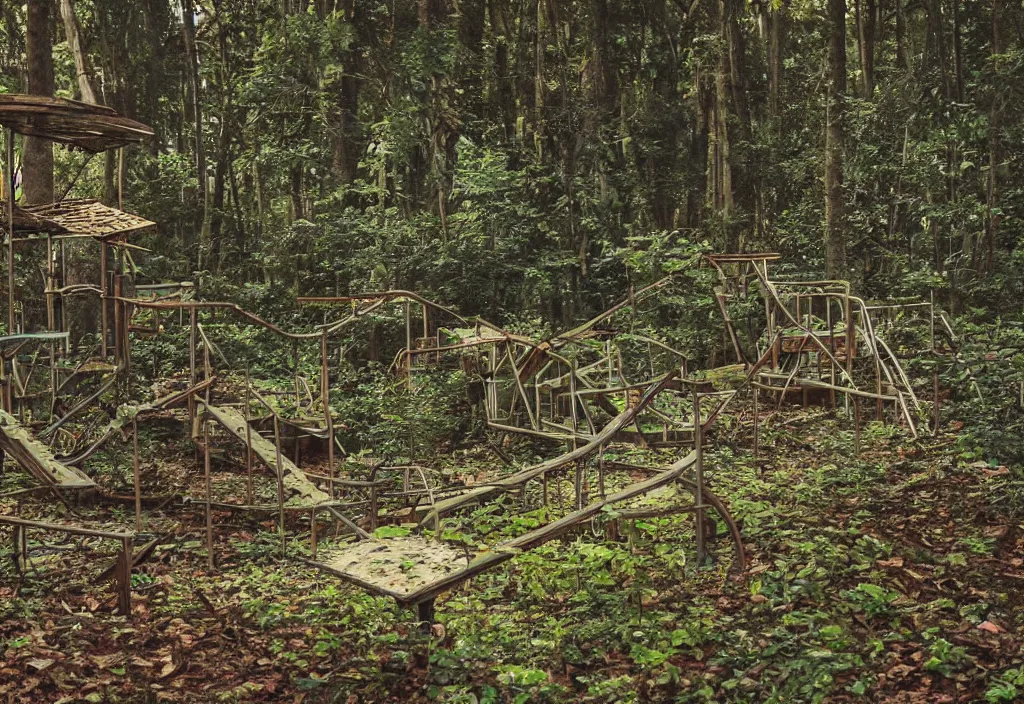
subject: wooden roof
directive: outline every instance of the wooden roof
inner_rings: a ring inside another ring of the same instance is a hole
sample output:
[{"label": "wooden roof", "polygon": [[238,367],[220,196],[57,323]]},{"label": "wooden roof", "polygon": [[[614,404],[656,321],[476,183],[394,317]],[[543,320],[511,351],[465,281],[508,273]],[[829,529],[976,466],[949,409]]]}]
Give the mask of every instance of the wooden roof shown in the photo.
[{"label": "wooden roof", "polygon": [[[65,233],[66,229],[58,223],[49,220],[44,217],[24,209],[16,205],[14,209],[14,229],[16,233],[30,232],[35,233],[43,233],[47,232],[56,234]],[[5,233],[7,230],[7,218],[8,208],[6,200],[0,199],[0,223]]]},{"label": "wooden roof", "polygon": [[155,226],[155,223],[139,216],[106,206],[96,200],[84,199],[70,199],[58,203],[33,206],[26,208],[29,212],[64,229],[65,236],[86,236],[107,239]]},{"label": "wooden roof", "polygon": [[95,153],[140,142],[154,134],[152,129],[142,123],[120,116],[110,108],[71,100],[30,95],[0,94],[0,124],[19,134],[33,136],[69,145],[76,148]]}]

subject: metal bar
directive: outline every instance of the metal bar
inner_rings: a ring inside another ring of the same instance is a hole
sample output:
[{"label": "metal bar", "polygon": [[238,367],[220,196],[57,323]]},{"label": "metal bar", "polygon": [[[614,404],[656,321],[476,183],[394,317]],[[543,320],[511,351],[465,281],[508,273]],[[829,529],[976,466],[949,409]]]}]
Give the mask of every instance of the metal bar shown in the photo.
[{"label": "metal bar", "polygon": [[14,211],[15,189],[14,142],[14,134],[13,129],[8,128],[6,136],[7,194],[8,248],[8,334],[15,334],[17,331],[15,327],[15,276],[14,253]]},{"label": "metal bar", "polygon": [[321,339],[321,392],[324,409],[326,430],[328,437],[328,494],[333,500],[334,496],[334,477],[335,469],[333,420],[331,411],[330,398],[327,334],[325,329]]},{"label": "metal bar", "polygon": [[119,567],[117,580],[118,584],[118,595],[119,607],[121,614],[127,617],[131,616],[131,574],[133,558],[133,538],[129,536],[122,537],[122,552],[119,558]]},{"label": "metal bar", "polygon": [[[704,502],[703,490],[704,486],[703,477],[703,431],[700,412],[700,394],[694,387],[693,396],[694,426],[694,438],[695,458],[694,462],[695,482],[695,501],[698,506],[703,506]],[[697,560],[698,567],[704,564],[706,557],[705,534],[704,530],[705,514],[704,508],[700,508],[695,512],[696,524],[696,538]]]},{"label": "metal bar", "polygon": [[251,430],[251,383],[249,367],[247,365],[245,373],[245,389],[244,414],[246,430],[246,459],[247,481],[247,504],[253,504],[253,467]]},{"label": "metal bar", "polygon": [[[411,321],[411,303],[406,299],[404,307],[406,349],[409,353],[413,348],[412,344]],[[412,388],[411,370],[412,366],[412,362],[411,355],[407,355],[405,368],[407,384],[408,388]]]},{"label": "metal bar", "polygon": [[935,312],[935,294],[934,289],[931,289],[930,294],[930,304],[929,308],[930,318],[930,337],[931,349],[933,353],[936,348],[935,341],[936,341],[935,334],[936,323]]},{"label": "metal bar", "polygon": [[312,559],[316,559],[317,551],[317,537],[316,514],[317,510],[315,506],[310,512],[310,522],[311,542],[310,547]]},{"label": "metal bar", "polygon": [[108,321],[108,288],[107,273],[108,245],[105,241],[100,243],[100,275],[101,325],[101,355],[104,360],[107,358],[107,336],[109,324]]},{"label": "metal bar", "polygon": [[753,450],[755,461],[759,459],[759,395],[760,391],[756,384],[753,388]]},{"label": "metal bar", "polygon": [[118,148],[118,209],[122,211],[124,210],[124,197],[125,175],[125,152],[124,147]]},{"label": "metal bar", "polygon": [[286,552],[285,520],[284,505],[283,472],[282,468],[281,445],[280,426],[277,416],[273,415],[273,425],[275,444],[277,487],[277,494],[279,513],[279,531],[281,542],[281,551],[283,557]]},{"label": "metal bar", "polygon": [[141,532],[142,528],[141,509],[141,488],[140,465],[137,418],[133,416],[132,423],[133,461],[133,472],[135,500],[136,531]]},{"label": "metal bar", "polygon": [[122,540],[127,537],[133,537],[132,533],[117,531],[111,531],[29,520],[8,516],[0,516],[0,524],[25,527],[57,532],[116,540]]},{"label": "metal bar", "polygon": [[212,489],[210,469],[209,422],[204,412],[203,419],[203,444],[204,464],[205,506],[206,537],[207,545],[207,564],[209,569],[214,569],[212,508],[211,504],[212,498]]}]

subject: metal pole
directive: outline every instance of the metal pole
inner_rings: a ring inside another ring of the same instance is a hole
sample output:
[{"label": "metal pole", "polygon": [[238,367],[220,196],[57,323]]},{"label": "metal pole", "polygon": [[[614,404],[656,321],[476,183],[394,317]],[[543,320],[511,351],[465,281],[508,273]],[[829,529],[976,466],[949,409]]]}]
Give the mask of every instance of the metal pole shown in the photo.
[{"label": "metal pole", "polygon": [[[66,279],[66,272],[67,270],[65,241],[62,239],[58,241],[58,245],[60,256],[60,280],[62,287]],[[68,327],[66,306],[63,294],[60,298],[60,332],[70,332]],[[70,343],[71,337],[70,334],[65,340],[64,350],[66,354],[70,354]]]},{"label": "metal pole", "polygon": [[756,384],[753,388],[753,451],[755,460],[759,460],[759,390]]},{"label": "metal pole", "polygon": [[208,568],[212,570],[214,566],[213,539],[212,506],[211,507],[212,495],[212,486],[210,472],[209,426],[204,407],[203,428],[204,468],[204,477],[206,500],[206,509],[205,513],[207,546],[208,550],[207,560]]},{"label": "metal pole", "polygon": [[322,335],[321,342],[321,392],[324,409],[326,429],[328,438],[328,476],[329,496],[334,499],[334,441],[333,422],[330,403],[330,393],[328,367],[328,353],[327,332],[325,328]]},{"label": "metal pole", "polygon": [[579,429],[578,413],[576,403],[577,399],[576,370],[576,364],[574,360],[570,366],[569,373],[570,416],[574,435],[572,442],[573,449],[576,449],[578,444],[576,436]]},{"label": "metal pole", "polygon": [[285,518],[281,447],[281,441],[279,423],[277,415],[273,413],[273,426],[275,442],[276,460],[277,488],[277,494],[279,510],[279,530],[281,542],[281,548],[282,558],[286,553]]},{"label": "metal pole", "polygon": [[6,152],[8,193],[7,204],[8,236],[8,334],[15,334],[15,292],[14,257],[14,211],[15,189],[14,142],[14,131],[9,128],[6,134]]},{"label": "metal pole", "polygon": [[[196,307],[189,307],[190,318],[189,339],[189,376],[190,386],[195,386],[197,378],[196,365],[197,312]],[[195,399],[194,394],[189,394],[189,420],[192,424],[190,432],[195,432]]]},{"label": "metal pole", "polygon": [[[47,232],[46,249],[46,282],[47,328],[48,332],[54,332],[56,323],[54,291],[55,285],[54,254],[53,235]],[[56,364],[55,360],[57,345],[53,342],[49,343],[49,364],[51,393],[50,418],[53,419],[56,397]]]},{"label": "metal pole", "polygon": [[412,348],[411,317],[411,307],[410,302],[407,298],[404,305],[405,325],[406,349],[406,364],[407,384],[410,389],[412,388],[411,370],[412,364],[411,360]]},{"label": "metal pole", "polygon": [[296,414],[297,416],[301,415],[300,410],[300,393],[299,370],[298,343],[295,339],[292,344],[292,360],[294,372],[294,383],[296,410]]},{"label": "metal pole", "polygon": [[935,294],[934,289],[931,289],[930,294],[930,336],[931,350],[934,352],[936,348],[935,341]]},{"label": "metal pole", "polygon": [[123,344],[122,340],[123,334],[123,323],[121,315],[122,309],[119,299],[121,295],[121,280],[119,258],[119,251],[115,249],[115,270],[113,286],[113,290],[114,300],[113,304],[114,312],[114,350],[115,366],[120,367],[122,359]]},{"label": "metal pole", "polygon": [[375,483],[369,490],[370,500],[370,513],[369,517],[370,529],[371,531],[376,530],[378,522],[379,505],[378,504],[378,490]]},{"label": "metal pole", "polygon": [[246,430],[246,458],[247,480],[247,505],[253,505],[253,488],[252,473],[253,467],[251,429],[251,384],[249,367],[247,365],[245,375],[245,403],[244,414]]},{"label": "metal pole", "polygon": [[859,397],[855,396],[853,397],[855,428],[855,453],[859,458],[861,451],[861,415]]},{"label": "metal pole", "polygon": [[118,560],[120,569],[117,580],[118,584],[118,599],[121,612],[123,616],[130,617],[131,613],[131,575],[133,559],[133,540],[130,536],[122,537],[122,557]]},{"label": "metal pole", "polygon": [[315,507],[311,509],[310,520],[311,542],[310,546],[311,558],[315,560],[317,555],[317,537],[316,514],[316,509]]},{"label": "metal pole", "polygon": [[700,396],[698,390],[694,386],[693,395],[694,424],[695,468],[695,479],[696,489],[695,494],[696,542],[698,567],[702,566],[706,558],[704,523],[705,518],[703,488],[703,433],[700,410]]},{"label": "metal pole", "polygon": [[140,467],[139,448],[137,419],[133,416],[132,423],[133,459],[134,487],[135,495],[136,531],[142,532],[141,509],[141,486]]},{"label": "metal pole", "polygon": [[108,353],[107,348],[108,318],[107,301],[108,279],[107,272],[108,246],[107,242],[100,242],[100,277],[101,281],[100,286],[101,312],[101,355],[105,361]]},{"label": "metal pole", "polygon": [[118,209],[122,211],[124,210],[124,187],[125,165],[125,152],[124,147],[118,148]]}]

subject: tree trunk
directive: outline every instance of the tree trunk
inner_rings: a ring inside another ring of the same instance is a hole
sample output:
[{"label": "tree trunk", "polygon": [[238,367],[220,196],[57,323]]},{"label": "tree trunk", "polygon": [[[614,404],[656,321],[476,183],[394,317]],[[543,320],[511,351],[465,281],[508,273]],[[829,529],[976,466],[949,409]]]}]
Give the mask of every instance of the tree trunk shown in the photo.
[{"label": "tree trunk", "polygon": [[619,92],[618,77],[614,61],[611,34],[612,29],[609,17],[608,0],[592,0],[592,9],[594,17],[594,51],[599,79],[599,107],[601,111],[610,116],[617,114],[619,109]]},{"label": "tree trunk", "polygon": [[545,0],[536,0],[536,26],[535,49],[534,82],[535,137],[534,136],[538,159],[543,159],[543,141],[545,120],[544,115],[545,97],[544,74],[544,63],[546,43],[545,20],[543,6]]},{"label": "tree trunk", "polygon": [[862,98],[869,99],[873,93],[874,81],[874,55],[875,33],[875,19],[876,15],[875,0],[855,0],[858,41],[861,74],[860,79],[860,90]]},{"label": "tree trunk", "polygon": [[913,67],[911,58],[911,54],[906,44],[907,40],[906,35],[906,20],[904,12],[903,0],[894,0],[895,4],[895,30],[896,52],[897,67],[901,70],[911,71]]},{"label": "tree trunk", "polygon": [[300,164],[295,164],[290,169],[291,220],[293,221],[305,218],[303,194],[303,166]]},{"label": "tree trunk", "polygon": [[[342,183],[349,184],[356,180],[360,155],[358,115],[361,82],[358,77],[360,50],[357,39],[352,38],[348,47],[341,54],[342,73],[338,85],[338,102],[337,131],[332,158],[332,169],[334,177]],[[356,27],[356,0],[342,0],[342,13],[353,37],[358,37],[359,33]]]},{"label": "tree trunk", "polygon": [[186,74],[190,97],[195,136],[195,155],[198,199],[202,206],[202,233],[200,239],[199,251],[196,255],[197,268],[202,269],[205,262],[205,255],[209,252],[210,238],[210,207],[207,183],[207,170],[203,128],[201,85],[199,75],[198,57],[195,40],[195,29],[193,0],[180,0],[182,15],[182,34],[186,57]]},{"label": "tree trunk", "polygon": [[[985,229],[987,254],[986,259],[986,269],[991,271],[995,240],[999,224],[998,201],[998,171],[1001,160],[1001,103],[1003,99],[1003,92],[1000,88],[1000,62],[995,58],[995,84],[990,111],[988,134],[989,145],[987,191],[986,196],[986,224]],[[1001,24],[1002,0],[993,0],[991,21],[992,55],[996,57],[1003,53]]]},{"label": "tree trunk", "polygon": [[482,132],[481,123],[484,113],[484,82],[483,43],[486,21],[486,0],[459,0],[455,5],[457,13],[458,38],[462,60],[457,63],[454,79],[461,89],[461,93],[458,97],[459,109],[464,127],[461,132],[471,132],[472,138],[477,139]]},{"label": "tree trunk", "polygon": [[[963,65],[963,49],[960,4],[960,0],[952,0],[953,21],[954,33],[953,37],[954,41],[954,54],[956,98],[959,103],[963,103],[966,101]],[[998,5],[998,0],[993,0],[993,12],[995,12]]]},{"label": "tree trunk", "polygon": [[746,51],[744,38],[738,20],[737,0],[722,0],[721,6],[724,13],[724,21],[722,29],[729,55],[728,59],[729,79],[728,83],[733,106],[740,130],[741,139],[750,133],[751,121],[747,92],[745,66],[746,62]]},{"label": "tree trunk", "polygon": [[927,4],[928,32],[928,50],[926,54],[930,66],[939,72],[942,85],[944,99],[948,101],[952,99],[952,88],[950,83],[942,13],[942,0],[928,0]]},{"label": "tree trunk", "polygon": [[726,251],[737,251],[740,244],[731,225],[734,203],[733,184],[728,123],[728,99],[731,56],[728,42],[730,17],[728,0],[718,0],[719,31],[724,43],[719,53],[718,63],[714,76],[714,101],[710,116],[708,152],[711,172],[708,182],[711,192],[711,204],[723,224],[723,246]]},{"label": "tree trunk", "polygon": [[80,26],[71,0],[60,0],[60,8],[65,30],[66,39],[74,60],[80,97],[82,101],[93,104],[98,103],[92,87],[91,78],[91,73],[85,53],[82,47]]},{"label": "tree trunk", "polygon": [[488,9],[492,29],[494,36],[494,68],[493,72],[495,85],[493,93],[496,100],[494,111],[503,129],[502,133],[505,141],[510,142],[515,136],[516,113],[513,81],[509,56],[509,48],[513,41],[503,0],[489,0]]},{"label": "tree trunk", "polygon": [[[29,0],[27,4],[26,35],[27,73],[27,92],[31,94],[52,97],[54,93],[54,76],[52,56],[51,17],[51,0]],[[23,161],[24,167],[23,193],[25,204],[48,203],[54,201],[53,167],[52,142],[32,137],[25,137]]]},{"label": "tree trunk", "polygon": [[829,0],[828,5],[830,23],[830,48],[828,61],[830,77],[826,117],[827,121],[825,155],[826,225],[825,257],[827,276],[832,279],[846,279],[846,241],[843,194],[843,153],[846,81],[846,0]]},{"label": "tree trunk", "polygon": [[768,49],[769,65],[769,108],[771,116],[779,118],[781,110],[781,88],[783,65],[784,17],[785,3],[781,6],[769,10],[768,18],[769,28],[769,45]]},{"label": "tree trunk", "polygon": [[227,19],[223,15],[223,0],[214,0],[220,64],[220,87],[221,93],[220,120],[210,220],[210,268],[219,275],[222,264],[222,238],[227,174],[229,168],[232,103],[231,89],[232,77],[228,61],[226,26]]}]

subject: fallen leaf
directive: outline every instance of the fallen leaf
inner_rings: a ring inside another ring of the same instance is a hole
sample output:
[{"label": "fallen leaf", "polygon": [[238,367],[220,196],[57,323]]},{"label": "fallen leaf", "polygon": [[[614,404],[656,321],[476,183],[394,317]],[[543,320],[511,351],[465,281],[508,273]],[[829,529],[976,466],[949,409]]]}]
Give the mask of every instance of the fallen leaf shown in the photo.
[{"label": "fallen leaf", "polygon": [[988,477],[992,477],[1004,475],[1009,474],[1010,470],[1005,466],[1001,466],[994,469],[982,469],[983,473]]},{"label": "fallen leaf", "polygon": [[52,659],[40,658],[33,658],[26,662],[27,666],[37,672],[41,672],[52,666],[56,662]]},{"label": "fallen leaf", "polygon": [[877,564],[882,567],[888,567],[899,568],[903,567],[904,563],[904,559],[901,557],[896,557],[891,559],[885,560],[878,560]]},{"label": "fallen leaf", "polygon": [[987,620],[980,624],[979,623],[978,629],[981,630],[996,634],[1000,633],[1005,632],[1005,629]]},{"label": "fallen leaf", "polygon": [[159,679],[164,679],[169,677],[177,672],[180,667],[172,662],[168,662],[163,666],[159,675]]},{"label": "fallen leaf", "polygon": [[102,655],[96,655],[89,657],[99,668],[104,669],[108,668],[120,662],[122,658],[121,654],[115,653],[114,654]]}]

